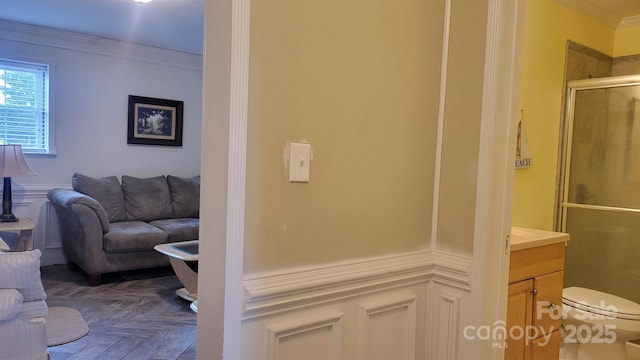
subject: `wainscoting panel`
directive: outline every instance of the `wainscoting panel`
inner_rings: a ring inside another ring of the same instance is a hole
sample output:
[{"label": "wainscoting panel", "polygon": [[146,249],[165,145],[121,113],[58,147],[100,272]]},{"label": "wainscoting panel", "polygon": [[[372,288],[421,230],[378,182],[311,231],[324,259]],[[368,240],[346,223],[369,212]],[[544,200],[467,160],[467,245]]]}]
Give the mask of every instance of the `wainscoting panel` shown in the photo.
[{"label": "wainscoting panel", "polygon": [[460,297],[455,295],[446,294],[444,291],[438,295],[437,310],[438,317],[437,330],[433,337],[437,339],[437,358],[444,360],[453,360],[457,359],[457,335],[460,331],[459,326],[459,311]]},{"label": "wainscoting panel", "polygon": [[337,360],[341,359],[341,337],[343,313],[339,312],[324,314],[319,314],[314,317],[307,319],[297,319],[288,323],[279,324],[269,327],[269,360],[296,360],[300,359],[311,360]]},{"label": "wainscoting panel", "polygon": [[[413,295],[396,299],[392,298],[372,303],[361,305],[359,313],[358,340],[358,360],[385,360],[389,359],[404,360],[410,360],[415,359],[416,311],[416,296]],[[395,330],[390,333],[390,329]]]},{"label": "wainscoting panel", "polygon": [[[51,189],[57,187],[69,188],[69,186],[57,185],[27,186],[26,187],[12,186],[13,192],[12,197],[13,203],[12,212],[19,218],[27,217],[31,219],[37,224],[33,234],[34,248],[40,249],[42,253],[41,262],[42,265],[62,264],[66,262],[59,233],[58,222],[53,207],[49,202],[47,198],[47,192]],[[18,233],[0,233],[0,236],[9,243],[17,242]]]},{"label": "wainscoting panel", "polygon": [[60,236],[60,229],[55,209],[51,203],[47,201],[42,209],[42,211],[45,213],[40,217],[45,220],[43,227],[46,226],[44,233],[47,234],[44,249],[47,250],[57,249],[58,250],[62,248],[62,240]]},{"label": "wainscoting panel", "polygon": [[465,315],[461,310],[469,299],[469,259],[448,254],[437,254],[434,250],[409,253],[308,268],[298,268],[272,273],[246,276],[244,281],[246,294],[242,328],[242,342],[248,345],[242,349],[241,360],[317,359],[374,360],[454,359],[461,345],[460,332]]}]

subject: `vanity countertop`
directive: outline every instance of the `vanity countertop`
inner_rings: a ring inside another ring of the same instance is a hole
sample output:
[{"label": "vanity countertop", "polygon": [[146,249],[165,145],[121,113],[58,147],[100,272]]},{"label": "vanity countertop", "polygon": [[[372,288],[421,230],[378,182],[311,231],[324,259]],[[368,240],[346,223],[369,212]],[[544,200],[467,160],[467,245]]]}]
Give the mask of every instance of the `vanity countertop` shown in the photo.
[{"label": "vanity countertop", "polygon": [[512,227],[511,232],[511,239],[510,250],[513,251],[521,250],[530,248],[564,242],[566,243],[569,239],[569,234],[565,233],[518,227]]}]

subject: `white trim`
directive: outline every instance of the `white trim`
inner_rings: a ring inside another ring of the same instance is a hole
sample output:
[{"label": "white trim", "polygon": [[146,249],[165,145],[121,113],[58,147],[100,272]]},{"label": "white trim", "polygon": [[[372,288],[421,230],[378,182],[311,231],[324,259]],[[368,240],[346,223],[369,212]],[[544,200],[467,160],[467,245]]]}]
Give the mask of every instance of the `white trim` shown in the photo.
[{"label": "white trim", "polygon": [[634,15],[636,16],[625,17],[621,19],[619,26],[618,24],[618,29],[628,28],[633,27],[640,26],[640,15]]},{"label": "white trim", "polygon": [[356,360],[363,360],[370,359],[372,354],[368,354],[367,351],[369,340],[368,335],[372,325],[370,321],[372,317],[388,312],[399,310],[404,310],[402,314],[405,318],[405,322],[406,328],[402,329],[399,328],[394,331],[405,331],[406,337],[403,337],[404,342],[403,347],[405,351],[404,356],[400,358],[401,354],[396,354],[395,360],[410,360],[415,359],[415,351],[416,345],[415,341],[416,327],[416,306],[417,298],[414,294],[409,296],[395,297],[386,298],[381,300],[360,305],[358,317],[358,343]]},{"label": "white trim", "polygon": [[246,162],[249,61],[250,13],[250,0],[233,0],[231,11],[232,20],[231,27],[230,78],[229,139],[229,151],[227,197],[227,225],[226,248],[225,293],[224,352],[224,359],[238,359],[242,348],[241,333],[244,292],[243,279],[245,208]]},{"label": "white trim", "polygon": [[[30,152],[25,149],[25,154],[27,158],[34,156],[51,156],[57,153],[55,132],[56,126],[56,90],[58,86],[56,78],[56,60],[52,58],[48,58],[25,56],[23,53],[10,48],[0,47],[0,58],[4,59],[10,62],[22,62],[46,66],[47,70],[46,82],[45,86],[47,89],[48,99],[46,100],[47,104],[47,119],[46,124],[47,130],[48,152]],[[2,20],[0,20],[0,31],[2,27]]]},{"label": "white trim", "polygon": [[437,132],[434,174],[433,197],[432,211],[431,236],[430,244],[431,248],[436,248],[437,244],[438,232],[439,196],[442,160],[442,150],[445,112],[447,79],[448,73],[448,60],[450,41],[452,0],[445,0],[445,6],[442,51],[440,88]]},{"label": "white trim", "polygon": [[[69,184],[27,184],[23,185],[19,183],[14,181],[12,186],[12,190],[14,194],[19,194],[23,193],[27,196],[46,197],[48,192],[53,189],[59,188],[68,189],[72,189],[72,186]],[[0,189],[4,188],[0,183]]]},{"label": "white trim", "polygon": [[48,121],[47,125],[48,147],[48,151],[44,154],[49,155],[57,155],[56,116],[57,107],[56,104],[57,93],[56,89],[58,88],[56,72],[56,60],[51,60],[47,63],[48,67],[48,85],[47,83],[49,97],[47,102],[48,106]]},{"label": "white trim", "polygon": [[202,56],[174,51],[126,42],[113,40],[91,35],[26,24],[4,20],[0,20],[0,40],[5,40],[65,49],[113,57],[122,58],[195,70],[202,70]]},{"label": "white trim", "polygon": [[468,291],[470,287],[469,274],[471,258],[426,250],[409,253],[351,261],[312,267],[288,269],[284,271],[247,276],[244,281],[246,297],[243,319],[252,319],[276,314],[288,311],[361,295],[418,283],[425,283],[431,281]]},{"label": "white trim", "polygon": [[[475,227],[471,276],[472,284],[470,316],[466,325],[478,325],[489,324],[506,317],[509,247],[508,240],[511,224],[511,205],[515,155],[515,123],[518,118],[518,100],[524,13],[524,0],[490,0],[488,10],[482,113],[481,120]],[[503,359],[503,350],[493,348],[491,342],[475,341],[459,356],[466,358],[470,356],[486,359]]]},{"label": "white trim", "polygon": [[44,219],[44,224],[40,226],[42,227],[46,235],[44,241],[43,247],[45,251],[56,249],[63,249],[63,245],[59,233],[59,225],[53,204],[47,201],[43,207],[41,208],[41,212],[44,211],[44,215],[40,214],[40,219]]},{"label": "white trim", "polygon": [[433,263],[431,272],[431,276],[434,282],[440,284],[466,291],[470,291],[471,288],[470,271],[473,258],[467,255],[461,255],[435,249],[432,253],[433,259]]},{"label": "white trim", "polygon": [[437,348],[435,352],[437,359],[448,360],[454,360],[458,358],[458,340],[460,332],[459,330],[460,304],[460,297],[445,293],[441,293],[438,300],[438,306],[436,314],[439,316],[438,323],[438,330],[434,336],[439,340],[435,342]]},{"label": "white trim", "polygon": [[[289,337],[294,337],[298,339],[306,333],[315,333],[317,330],[327,328],[330,332],[330,344],[327,353],[330,359],[337,360],[341,359],[342,323],[342,318],[344,314],[341,312],[331,312],[329,313],[316,315],[310,318],[297,319],[293,321],[274,325],[268,327],[268,354],[267,359],[272,360],[279,360],[279,345],[282,339]],[[231,359],[237,359],[232,356]]]},{"label": "white trim", "polygon": [[242,341],[242,307],[244,292],[242,281],[243,271],[245,182],[246,154],[246,127],[247,121],[250,8],[250,0],[205,1],[204,12],[203,106],[202,126],[203,150],[201,171],[203,179],[200,232],[201,248],[197,334],[197,359],[210,360],[240,359],[242,350],[245,345]]}]

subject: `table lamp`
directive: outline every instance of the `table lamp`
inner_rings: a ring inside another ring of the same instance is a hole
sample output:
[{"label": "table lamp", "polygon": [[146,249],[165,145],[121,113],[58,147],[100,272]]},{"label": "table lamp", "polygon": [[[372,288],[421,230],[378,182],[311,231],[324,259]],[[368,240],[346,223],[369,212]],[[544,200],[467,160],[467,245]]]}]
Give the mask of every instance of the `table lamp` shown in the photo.
[{"label": "table lamp", "polygon": [[0,145],[0,176],[4,177],[2,214],[0,214],[0,222],[15,222],[19,220],[12,213],[12,202],[11,177],[22,176],[36,175],[36,174],[27,163],[22,150],[21,145]]}]

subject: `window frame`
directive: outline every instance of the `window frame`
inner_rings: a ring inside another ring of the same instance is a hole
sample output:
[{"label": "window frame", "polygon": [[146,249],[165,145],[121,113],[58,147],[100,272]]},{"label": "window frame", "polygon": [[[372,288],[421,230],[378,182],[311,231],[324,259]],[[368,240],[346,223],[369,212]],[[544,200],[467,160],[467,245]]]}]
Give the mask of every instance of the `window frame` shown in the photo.
[{"label": "window frame", "polygon": [[45,135],[48,139],[48,151],[33,151],[27,148],[23,148],[24,154],[35,155],[40,155],[44,156],[51,155],[56,155],[55,118],[55,70],[56,66],[55,61],[49,59],[35,58],[27,57],[0,51],[0,60],[12,63],[24,63],[26,69],[30,66],[47,66],[47,73],[45,77],[45,86],[48,92],[48,118],[46,121],[45,127],[47,134]]}]

